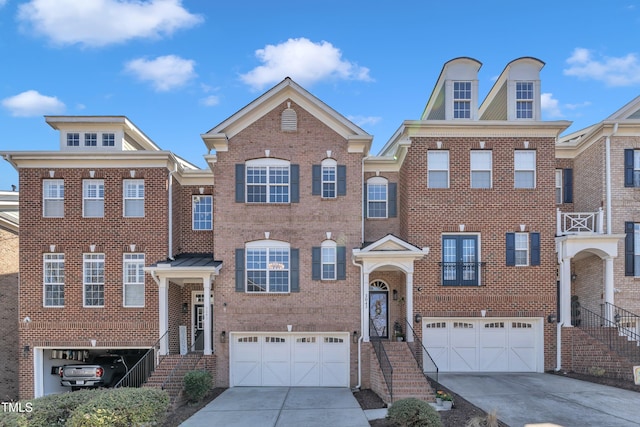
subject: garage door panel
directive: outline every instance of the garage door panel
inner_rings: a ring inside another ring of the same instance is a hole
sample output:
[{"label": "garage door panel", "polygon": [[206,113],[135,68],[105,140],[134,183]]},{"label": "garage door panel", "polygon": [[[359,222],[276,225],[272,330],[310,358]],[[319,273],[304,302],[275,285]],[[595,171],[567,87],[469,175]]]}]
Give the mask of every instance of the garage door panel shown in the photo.
[{"label": "garage door panel", "polygon": [[450,340],[451,346],[450,357],[452,370],[463,372],[478,370],[477,339],[477,323],[466,321],[454,321],[449,333],[451,333]]},{"label": "garage door panel", "polygon": [[288,386],[290,383],[291,369],[291,357],[290,346],[286,337],[278,336],[265,336],[262,350],[263,370],[263,378],[262,385],[269,386]]},{"label": "garage door panel", "polygon": [[258,340],[258,336],[241,336],[233,339],[233,345],[234,355],[232,365],[232,369],[234,377],[233,380],[234,384],[240,386],[253,386],[260,385],[262,374],[262,365],[260,361],[261,344]]},{"label": "garage door panel", "polygon": [[292,386],[315,386],[320,383],[319,348],[319,342],[316,336],[298,336],[294,338],[293,363],[293,371]]},{"label": "garage door panel", "polygon": [[514,372],[529,371],[536,369],[535,340],[531,338],[535,333],[535,325],[531,322],[511,322],[510,328],[509,363],[510,370]]},{"label": "garage door panel", "polygon": [[[423,327],[423,344],[436,365],[443,371],[450,371],[449,358],[449,335],[447,322],[441,321],[443,322],[426,322]],[[425,360],[423,366],[428,366],[430,362]],[[429,358],[426,354],[422,356],[426,359]]]},{"label": "garage door panel", "polygon": [[507,348],[508,342],[507,335],[507,328],[504,321],[480,321],[479,336],[479,351],[480,371],[504,371],[508,366],[508,355]]},{"label": "garage door panel", "polygon": [[349,358],[349,352],[348,343],[345,338],[336,336],[323,336],[321,355],[322,360],[321,381],[321,386],[344,387],[348,386],[348,381],[349,375],[348,369],[349,364],[343,362]]}]

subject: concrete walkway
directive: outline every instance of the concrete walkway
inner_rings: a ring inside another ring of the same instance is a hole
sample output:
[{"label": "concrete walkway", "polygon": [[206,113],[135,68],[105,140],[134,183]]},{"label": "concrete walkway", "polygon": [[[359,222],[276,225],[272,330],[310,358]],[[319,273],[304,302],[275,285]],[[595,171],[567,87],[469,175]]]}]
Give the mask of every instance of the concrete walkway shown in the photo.
[{"label": "concrete walkway", "polygon": [[486,412],[495,410],[499,419],[512,427],[520,427],[546,423],[564,427],[583,427],[587,426],[610,427],[628,427],[640,425],[640,393],[549,374],[467,373],[463,374],[441,373],[438,378],[441,384]]},{"label": "concrete walkway", "polygon": [[202,409],[180,425],[186,427],[222,426],[229,427],[323,427],[369,427],[369,423],[365,415],[349,388],[300,388],[278,387],[236,387],[228,389]]}]

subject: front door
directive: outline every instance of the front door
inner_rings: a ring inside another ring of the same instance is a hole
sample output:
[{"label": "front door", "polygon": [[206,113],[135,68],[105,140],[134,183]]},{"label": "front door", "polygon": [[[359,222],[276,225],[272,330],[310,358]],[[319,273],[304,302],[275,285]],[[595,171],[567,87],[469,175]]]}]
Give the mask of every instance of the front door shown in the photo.
[{"label": "front door", "polygon": [[[194,333],[193,350],[198,351],[203,351],[204,347],[204,304],[196,304],[193,311],[194,317]],[[213,305],[211,305],[211,330],[213,335]]]},{"label": "front door", "polygon": [[389,330],[388,326],[389,322],[388,317],[388,291],[369,291],[369,313],[373,330],[370,331],[370,339],[379,338],[389,338]]}]

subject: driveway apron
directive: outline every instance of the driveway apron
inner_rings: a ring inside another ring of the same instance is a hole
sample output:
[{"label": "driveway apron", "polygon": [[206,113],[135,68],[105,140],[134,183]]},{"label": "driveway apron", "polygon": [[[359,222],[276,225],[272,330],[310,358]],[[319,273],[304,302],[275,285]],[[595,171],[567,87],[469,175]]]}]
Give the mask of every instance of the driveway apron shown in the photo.
[{"label": "driveway apron", "polygon": [[181,424],[182,427],[224,426],[229,427],[326,427],[370,427],[366,417],[349,388],[318,388],[314,387],[304,388],[274,387],[234,387],[228,389],[198,412]]},{"label": "driveway apron", "polygon": [[495,411],[499,419],[512,427],[519,427],[547,423],[565,427],[583,427],[587,426],[610,427],[628,427],[640,425],[640,393],[550,374],[460,373],[440,373],[439,382],[444,386],[486,412]]}]

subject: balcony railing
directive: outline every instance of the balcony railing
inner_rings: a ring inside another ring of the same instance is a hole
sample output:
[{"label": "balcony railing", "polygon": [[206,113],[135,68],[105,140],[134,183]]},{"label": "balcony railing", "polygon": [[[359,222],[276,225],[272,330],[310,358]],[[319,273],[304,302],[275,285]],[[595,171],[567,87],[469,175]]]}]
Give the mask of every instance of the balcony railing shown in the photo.
[{"label": "balcony railing", "polygon": [[557,209],[557,235],[559,236],[573,234],[604,234],[603,217],[603,209],[599,208],[598,212],[578,212],[564,213]]},{"label": "balcony railing", "polygon": [[441,271],[442,285],[447,286],[478,286],[482,284],[482,274],[486,263],[482,262],[440,262]]}]

